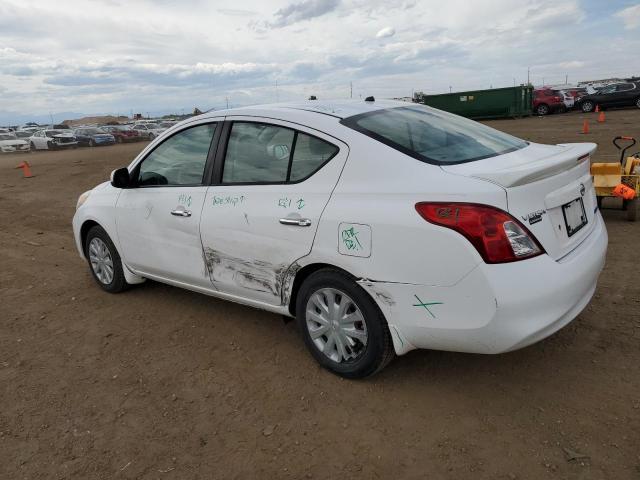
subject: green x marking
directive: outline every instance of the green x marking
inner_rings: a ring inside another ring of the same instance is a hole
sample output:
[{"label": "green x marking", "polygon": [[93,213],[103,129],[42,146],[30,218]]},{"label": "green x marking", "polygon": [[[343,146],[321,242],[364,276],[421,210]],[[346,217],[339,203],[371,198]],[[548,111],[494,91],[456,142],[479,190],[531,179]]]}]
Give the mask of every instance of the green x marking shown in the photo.
[{"label": "green x marking", "polygon": [[433,314],[429,308],[429,306],[436,305],[440,305],[444,303],[440,302],[424,302],[416,295],[414,295],[416,299],[417,299],[419,303],[417,304],[413,304],[414,307],[424,307],[424,308],[433,318],[437,317]]}]

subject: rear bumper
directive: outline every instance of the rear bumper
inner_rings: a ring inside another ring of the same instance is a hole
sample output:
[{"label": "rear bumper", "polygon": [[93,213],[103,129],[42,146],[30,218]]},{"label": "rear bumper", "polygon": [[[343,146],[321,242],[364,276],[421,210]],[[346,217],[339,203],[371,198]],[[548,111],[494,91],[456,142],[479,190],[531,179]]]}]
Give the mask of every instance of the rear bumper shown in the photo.
[{"label": "rear bumper", "polygon": [[397,353],[402,354],[414,348],[420,348],[490,354],[516,350],[546,338],[572,321],[587,306],[595,291],[598,277],[604,265],[608,239],[602,216],[598,213],[595,219],[597,225],[588,237],[575,249],[558,262],[546,255],[523,261],[498,265],[480,264],[455,285],[445,287],[377,282],[359,282],[376,301],[388,320]]}]

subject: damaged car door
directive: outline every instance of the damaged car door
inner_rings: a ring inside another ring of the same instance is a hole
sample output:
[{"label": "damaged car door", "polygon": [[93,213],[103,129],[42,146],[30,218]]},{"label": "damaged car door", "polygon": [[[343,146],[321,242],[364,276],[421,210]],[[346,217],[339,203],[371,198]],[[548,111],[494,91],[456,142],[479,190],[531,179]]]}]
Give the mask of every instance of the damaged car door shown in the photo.
[{"label": "damaged car door", "polygon": [[341,141],[312,129],[272,119],[260,121],[254,117],[227,117],[220,147],[216,160],[212,185],[209,190],[202,210],[201,233],[207,271],[214,288],[224,293],[271,305],[287,304],[288,285],[297,269],[296,260],[310,253],[320,217],[338,180],[348,154],[348,147]]},{"label": "damaged car door", "polygon": [[207,123],[188,127],[169,137],[154,147],[132,170],[130,187],[122,190],[117,200],[116,221],[121,254],[128,266],[144,276],[157,277],[185,284],[210,287],[209,283],[204,281],[202,249],[199,232],[200,215],[207,190],[207,165],[212,165],[216,139],[215,133],[218,123]]}]

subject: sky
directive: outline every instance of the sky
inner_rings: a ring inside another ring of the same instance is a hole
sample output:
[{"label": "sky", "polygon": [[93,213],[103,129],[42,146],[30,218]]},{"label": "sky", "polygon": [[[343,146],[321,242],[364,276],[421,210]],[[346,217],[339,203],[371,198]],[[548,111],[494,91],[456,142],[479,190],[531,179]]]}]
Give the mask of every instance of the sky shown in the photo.
[{"label": "sky", "polygon": [[305,99],[311,95],[324,99],[374,96],[387,98],[411,96],[413,91],[432,93],[509,86],[526,82],[528,68],[533,84],[550,84],[640,74],[640,1],[623,0],[233,0],[0,0],[0,124],[47,118],[57,121],[83,114],[179,113],[214,108]]}]

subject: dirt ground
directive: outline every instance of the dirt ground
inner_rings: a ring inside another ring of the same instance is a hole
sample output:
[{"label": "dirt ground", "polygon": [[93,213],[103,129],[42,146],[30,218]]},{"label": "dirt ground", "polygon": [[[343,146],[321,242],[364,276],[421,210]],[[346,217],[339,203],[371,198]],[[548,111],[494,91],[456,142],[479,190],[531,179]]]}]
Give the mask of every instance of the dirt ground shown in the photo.
[{"label": "dirt ground", "polygon": [[[345,381],[319,368],[306,351],[293,323],[285,324],[279,316],[151,282],[119,295],[107,295],[94,284],[86,264],[78,256],[72,239],[71,220],[78,195],[108,177],[110,170],[127,164],[144,145],[136,144],[61,152],[36,152],[23,157],[8,154],[0,158],[0,479],[178,479],[251,478],[446,479],[640,479],[640,249],[640,223],[628,223],[622,210],[604,209],[610,240],[607,263],[592,303],[574,322],[549,339],[522,350],[495,356],[417,350],[393,361],[381,374],[364,381]],[[640,136],[640,110],[608,111],[606,124],[596,124],[596,115],[571,114],[489,122],[492,126],[534,141],[550,143],[594,141],[600,144],[599,160],[616,159],[610,140],[615,134]],[[35,177],[26,181],[14,166],[24,158],[30,159]],[[592,134],[580,136],[583,118],[589,117]]]}]

